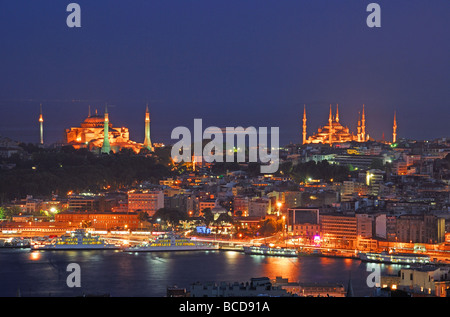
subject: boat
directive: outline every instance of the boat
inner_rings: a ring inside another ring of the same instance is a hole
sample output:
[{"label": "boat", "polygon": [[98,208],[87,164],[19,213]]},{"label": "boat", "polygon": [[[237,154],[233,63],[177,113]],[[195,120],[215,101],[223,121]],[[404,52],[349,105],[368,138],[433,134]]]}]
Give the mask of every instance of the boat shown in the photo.
[{"label": "boat", "polygon": [[380,253],[370,253],[372,252],[364,253],[359,253],[359,259],[364,262],[370,262],[392,264],[410,264],[408,265],[417,264],[427,264],[431,262],[431,260],[429,256],[422,254],[406,253],[392,252],[388,252],[384,251]]},{"label": "boat", "polygon": [[188,237],[183,237],[173,232],[167,232],[160,235],[155,239],[151,239],[146,242],[142,244],[137,245],[128,247],[123,249],[123,251],[134,252],[138,252],[179,251],[191,251],[214,250],[219,250],[219,245],[205,242],[196,241]]},{"label": "boat", "polygon": [[31,244],[30,239],[18,238],[11,238],[7,239],[1,239],[0,242],[0,248],[29,248]]},{"label": "boat", "polygon": [[298,253],[297,249],[291,248],[272,247],[270,246],[265,245],[261,245],[259,246],[245,246],[243,247],[245,255],[246,254],[262,255],[269,256],[280,256],[297,257]]},{"label": "boat", "polygon": [[77,229],[69,234],[71,235],[64,235],[59,238],[53,240],[49,243],[45,243],[39,242],[37,243],[33,242],[31,246],[31,250],[111,250],[120,249],[120,246],[113,244],[106,243],[97,236],[92,235],[84,229]]}]

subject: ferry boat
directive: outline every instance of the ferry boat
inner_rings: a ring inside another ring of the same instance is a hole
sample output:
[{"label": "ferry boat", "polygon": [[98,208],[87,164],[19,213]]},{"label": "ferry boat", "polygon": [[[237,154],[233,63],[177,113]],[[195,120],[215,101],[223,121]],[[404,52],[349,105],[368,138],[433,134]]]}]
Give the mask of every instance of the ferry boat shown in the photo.
[{"label": "ferry boat", "polygon": [[173,232],[168,232],[158,236],[155,240],[150,240],[145,243],[139,245],[133,246],[128,247],[123,249],[123,251],[134,252],[138,252],[179,251],[190,251],[213,250],[218,250],[219,248],[218,244],[213,244],[209,243],[196,241],[191,239],[187,237],[183,237]]},{"label": "ferry boat", "polygon": [[410,264],[408,265],[417,264],[428,264],[432,261],[429,256],[421,254],[408,253],[388,252],[384,251],[380,253],[359,253],[359,259],[364,262],[370,262],[392,264]]},{"label": "ferry boat", "polygon": [[77,229],[69,235],[65,235],[60,238],[56,239],[49,243],[34,243],[30,246],[32,250],[109,250],[120,249],[120,246],[114,244],[110,244],[103,241],[97,236],[92,236],[90,233],[83,229]]},{"label": "ferry boat", "polygon": [[262,255],[269,256],[280,256],[297,257],[299,252],[295,249],[291,248],[271,247],[266,245],[262,245],[260,246],[245,246],[243,247],[245,255],[246,254]]}]

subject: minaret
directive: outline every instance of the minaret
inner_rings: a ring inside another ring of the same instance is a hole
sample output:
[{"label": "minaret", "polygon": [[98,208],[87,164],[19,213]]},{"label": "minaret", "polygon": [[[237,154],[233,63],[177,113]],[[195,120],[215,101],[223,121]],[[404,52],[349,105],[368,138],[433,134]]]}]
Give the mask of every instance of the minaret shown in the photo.
[{"label": "minaret", "polygon": [[336,112],[336,116],[335,121],[338,122],[339,122],[339,116],[338,103],[337,105]]},{"label": "minaret", "polygon": [[358,118],[357,133],[357,138],[358,142],[362,142],[361,137],[361,122],[360,117],[361,119],[361,114],[362,113],[358,112]]},{"label": "minaret", "polygon": [[153,151],[152,142],[151,143],[150,132],[150,115],[149,111],[148,104],[147,104],[145,116],[145,134],[144,147],[151,151]]},{"label": "minaret", "polygon": [[40,114],[39,118],[40,128],[40,145],[43,145],[44,144],[43,133],[43,120],[44,122],[43,118],[42,109],[42,104],[40,104]]},{"label": "minaret", "polygon": [[104,153],[109,154],[111,150],[111,148],[109,140],[109,116],[108,112],[107,105],[105,106],[104,121],[104,137],[101,153]]},{"label": "minaret", "polygon": [[330,103],[329,121],[328,119],[329,123],[329,142],[331,147],[332,145],[332,134],[333,136],[332,125],[333,120],[332,117],[332,107]]},{"label": "minaret", "polygon": [[306,130],[307,126],[306,125],[307,120],[306,117],[306,106],[304,105],[303,122],[303,144],[307,143],[306,142],[307,133]]},{"label": "minaret", "polygon": [[361,122],[361,141],[364,142],[366,141],[366,134],[365,117],[365,112],[364,103],[363,105],[362,115]]},{"label": "minaret", "polygon": [[397,135],[397,127],[396,114],[396,110],[394,113],[393,131],[393,143],[396,143]]}]

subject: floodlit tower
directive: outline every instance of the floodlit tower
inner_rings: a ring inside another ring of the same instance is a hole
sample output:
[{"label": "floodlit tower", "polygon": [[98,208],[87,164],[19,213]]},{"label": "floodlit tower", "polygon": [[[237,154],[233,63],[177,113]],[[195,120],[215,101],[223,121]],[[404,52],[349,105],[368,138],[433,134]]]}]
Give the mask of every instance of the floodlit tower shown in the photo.
[{"label": "floodlit tower", "polygon": [[148,104],[147,104],[145,116],[145,134],[144,147],[151,151],[153,151],[152,142],[151,143],[150,132],[150,115],[149,111]]},{"label": "floodlit tower", "polygon": [[361,122],[360,117],[361,119],[361,114],[362,113],[358,112],[358,117],[357,132],[357,136],[358,142],[362,142],[361,137]]},{"label": "floodlit tower", "polygon": [[393,143],[396,143],[397,137],[397,125],[396,116],[396,112],[394,112],[394,116],[393,129]]},{"label": "floodlit tower", "polygon": [[306,117],[306,106],[304,105],[303,122],[303,144],[307,143],[306,142],[307,133],[306,130],[307,126],[306,125],[307,120]]},{"label": "floodlit tower", "polygon": [[40,114],[39,118],[40,130],[40,145],[43,145],[44,144],[43,133],[43,120],[44,122],[43,118],[42,109],[42,104],[40,104]]},{"label": "floodlit tower", "polygon": [[332,107],[330,103],[329,121],[329,143],[331,147],[332,145],[332,134],[333,136],[332,125],[333,120],[332,117]]},{"label": "floodlit tower", "polygon": [[111,150],[111,148],[109,140],[109,116],[108,112],[107,105],[105,106],[104,121],[104,137],[103,144],[101,149],[101,153],[104,153],[109,154]]},{"label": "floodlit tower", "polygon": [[364,103],[363,106],[361,122],[361,136],[362,142],[365,142],[366,140],[366,133],[365,116],[365,112]]},{"label": "floodlit tower", "polygon": [[336,112],[336,116],[335,121],[338,122],[339,122],[339,116],[338,103],[337,105]]}]

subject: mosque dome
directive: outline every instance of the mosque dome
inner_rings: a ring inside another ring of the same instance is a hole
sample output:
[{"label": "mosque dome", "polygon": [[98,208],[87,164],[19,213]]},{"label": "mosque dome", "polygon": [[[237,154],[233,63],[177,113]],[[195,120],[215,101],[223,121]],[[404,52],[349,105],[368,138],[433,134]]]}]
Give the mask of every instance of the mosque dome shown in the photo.
[{"label": "mosque dome", "polygon": [[87,117],[81,124],[81,127],[84,128],[100,128],[104,126],[104,117],[100,115],[95,115]]}]

